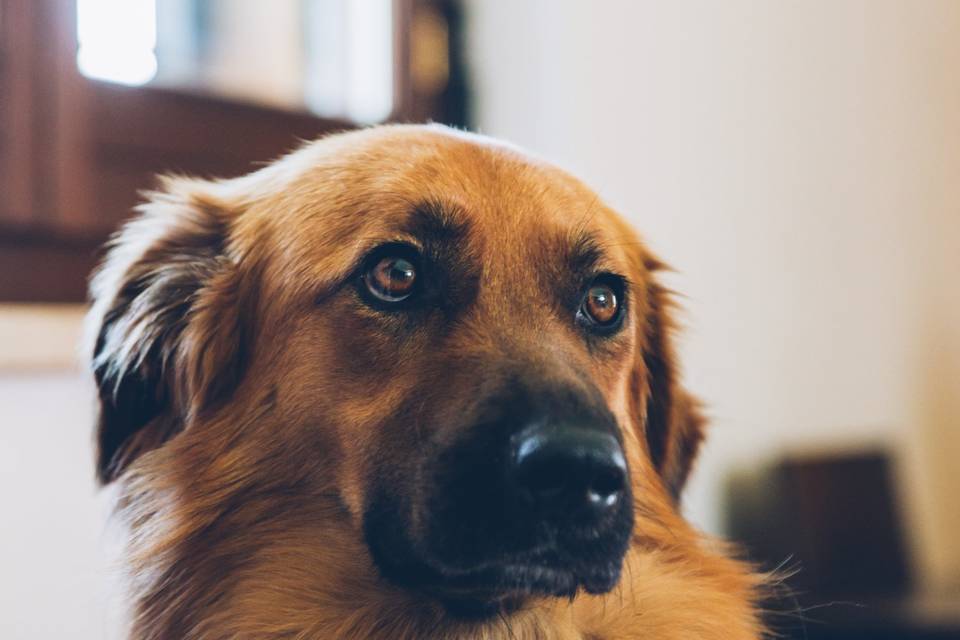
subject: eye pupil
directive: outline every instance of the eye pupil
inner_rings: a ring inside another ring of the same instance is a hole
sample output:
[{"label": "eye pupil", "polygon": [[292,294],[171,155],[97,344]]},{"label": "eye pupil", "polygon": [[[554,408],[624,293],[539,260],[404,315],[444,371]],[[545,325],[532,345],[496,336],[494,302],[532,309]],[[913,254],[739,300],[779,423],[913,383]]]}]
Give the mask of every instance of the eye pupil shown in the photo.
[{"label": "eye pupil", "polygon": [[393,256],[381,258],[368,272],[365,280],[369,291],[379,299],[390,302],[397,302],[406,298],[412,293],[417,276],[416,268],[412,262],[404,258]]},{"label": "eye pupil", "polygon": [[596,284],[591,286],[584,301],[584,311],[592,321],[599,325],[610,325],[618,318],[619,310],[619,302],[616,292],[609,286],[605,284]]},{"label": "eye pupil", "polygon": [[388,281],[391,287],[402,288],[406,286],[414,280],[415,276],[415,271],[412,264],[405,260],[401,259],[387,259],[382,262],[380,267],[384,280]]}]

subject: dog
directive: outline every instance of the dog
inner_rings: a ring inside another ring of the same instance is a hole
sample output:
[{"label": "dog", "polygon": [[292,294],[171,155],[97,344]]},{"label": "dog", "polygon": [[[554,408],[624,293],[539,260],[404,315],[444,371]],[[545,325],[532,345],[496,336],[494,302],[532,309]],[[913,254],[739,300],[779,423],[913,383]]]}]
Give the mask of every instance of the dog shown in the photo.
[{"label": "dog", "polygon": [[96,468],[100,482],[116,488],[116,517],[124,528],[130,611],[127,636],[138,640],[256,638],[754,639],[764,635],[758,603],[764,579],[720,544],[699,534],[681,517],[677,502],[704,434],[701,406],[681,385],[672,340],[672,298],[657,276],[665,268],[624,221],[578,179],[507,144],[436,125],[389,125],[333,135],[314,142],[247,176],[221,181],[168,177],[113,240],[91,287],[91,365],[99,397]]}]

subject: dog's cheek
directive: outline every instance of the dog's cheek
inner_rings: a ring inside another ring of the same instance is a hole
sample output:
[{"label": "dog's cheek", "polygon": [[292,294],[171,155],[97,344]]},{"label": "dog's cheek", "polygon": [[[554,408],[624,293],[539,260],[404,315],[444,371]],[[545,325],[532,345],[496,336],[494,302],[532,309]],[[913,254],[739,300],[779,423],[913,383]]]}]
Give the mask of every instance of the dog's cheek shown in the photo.
[{"label": "dog's cheek", "polygon": [[288,419],[298,427],[296,437],[325,443],[331,454],[324,458],[329,462],[325,467],[326,479],[348,510],[353,524],[360,528],[369,493],[370,479],[388,475],[396,477],[392,461],[395,457],[408,458],[411,452],[403,450],[405,443],[416,440],[408,431],[412,426],[404,418],[404,401],[416,395],[417,377],[409,373],[414,358],[399,359],[395,345],[378,331],[377,323],[355,315],[347,305],[341,303],[318,309],[298,323],[286,346],[279,378]]},{"label": "dog's cheek", "polygon": [[635,470],[641,468],[641,460],[644,456],[644,449],[637,432],[633,425],[633,420],[631,410],[631,396],[632,388],[630,383],[631,367],[625,367],[619,373],[617,381],[612,387],[612,392],[607,395],[607,403],[617,422],[623,439],[624,450],[630,469]]}]

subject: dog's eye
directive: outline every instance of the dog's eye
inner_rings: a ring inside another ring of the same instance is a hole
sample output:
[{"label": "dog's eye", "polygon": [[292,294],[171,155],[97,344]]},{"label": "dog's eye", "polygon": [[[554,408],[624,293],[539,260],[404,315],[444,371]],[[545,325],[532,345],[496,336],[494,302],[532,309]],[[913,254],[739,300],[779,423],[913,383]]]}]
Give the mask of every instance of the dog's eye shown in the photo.
[{"label": "dog's eye", "polygon": [[595,322],[601,325],[607,325],[614,321],[618,315],[619,303],[616,293],[612,288],[604,284],[597,284],[589,288],[584,300],[584,310],[589,317]]},{"label": "dog's eye", "polygon": [[607,276],[601,276],[590,285],[584,296],[578,313],[590,326],[602,329],[613,329],[618,323],[622,314],[622,287],[614,278]]},{"label": "dog's eye", "polygon": [[362,276],[367,289],[376,299],[386,302],[399,302],[409,297],[414,291],[417,279],[417,270],[413,260],[402,255],[389,253],[371,261],[370,265]]}]

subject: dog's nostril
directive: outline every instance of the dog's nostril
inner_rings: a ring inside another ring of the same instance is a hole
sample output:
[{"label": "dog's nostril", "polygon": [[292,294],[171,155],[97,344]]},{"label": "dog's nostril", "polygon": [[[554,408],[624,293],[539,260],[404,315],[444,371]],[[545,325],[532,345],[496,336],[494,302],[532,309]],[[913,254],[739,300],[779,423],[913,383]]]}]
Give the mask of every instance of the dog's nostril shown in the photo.
[{"label": "dog's nostril", "polygon": [[623,490],[625,482],[624,471],[618,467],[612,467],[605,469],[601,469],[594,478],[588,490],[588,498],[590,502],[599,506],[611,506],[616,502]]},{"label": "dog's nostril", "polygon": [[599,431],[574,427],[553,427],[540,425],[525,430],[514,438],[513,475],[518,491],[540,510],[557,516],[600,516],[617,503],[626,487],[626,466],[620,445],[612,435]]}]

